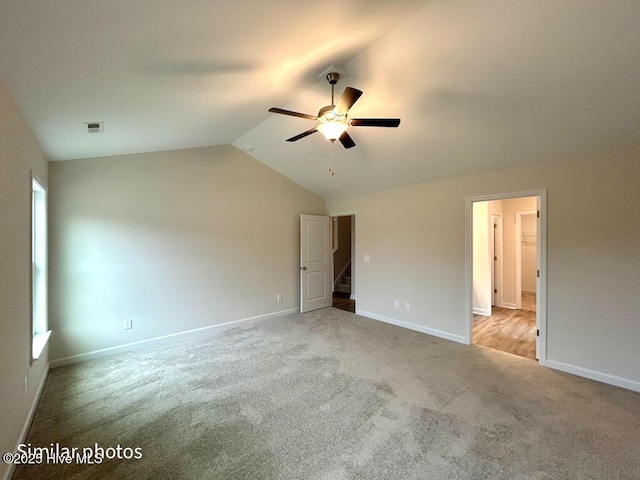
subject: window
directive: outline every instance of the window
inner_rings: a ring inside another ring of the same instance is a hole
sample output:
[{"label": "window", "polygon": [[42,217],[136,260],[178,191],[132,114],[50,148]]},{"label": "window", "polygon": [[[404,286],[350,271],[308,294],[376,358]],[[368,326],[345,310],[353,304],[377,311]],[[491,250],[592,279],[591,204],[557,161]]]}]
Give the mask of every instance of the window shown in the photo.
[{"label": "window", "polygon": [[47,313],[47,229],[46,214],[47,210],[46,195],[46,190],[36,179],[32,179],[32,237],[31,241],[32,255],[32,359],[37,361],[45,346],[50,334],[48,330]]}]

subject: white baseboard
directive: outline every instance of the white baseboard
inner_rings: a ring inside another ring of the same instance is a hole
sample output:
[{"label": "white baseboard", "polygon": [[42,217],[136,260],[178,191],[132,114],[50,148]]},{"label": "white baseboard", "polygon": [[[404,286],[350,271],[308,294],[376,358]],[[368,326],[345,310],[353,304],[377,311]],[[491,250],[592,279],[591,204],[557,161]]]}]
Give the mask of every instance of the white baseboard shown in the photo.
[{"label": "white baseboard", "polygon": [[50,363],[50,368],[55,368],[67,365],[95,359],[111,355],[164,344],[172,343],[193,336],[203,335],[227,330],[238,327],[245,327],[257,322],[298,312],[299,308],[294,308],[256,316],[224,323],[176,333],[103,349],[53,360]]},{"label": "white baseboard", "polygon": [[416,331],[448,340],[463,344],[467,344],[467,342],[463,336],[453,334],[435,329],[429,328],[424,326],[402,321],[362,310],[356,310],[356,314],[361,316],[380,321],[404,328]]},{"label": "white baseboard", "polygon": [[493,314],[492,313],[491,309],[488,310],[474,307],[473,310],[473,314],[484,316],[490,316]]},{"label": "white baseboard", "polygon": [[350,296],[350,300],[356,300],[356,296],[355,294],[351,294]]},{"label": "white baseboard", "polygon": [[503,308],[512,309],[517,309],[517,305],[513,303],[503,302],[502,306]]},{"label": "white baseboard", "polygon": [[[32,423],[34,415],[45,385],[50,366],[50,363],[46,369],[39,385],[35,396],[26,418],[17,443],[14,452],[16,452],[19,445],[26,442],[28,433]],[[9,480],[12,478],[15,468],[15,464],[9,464],[4,476],[4,480]]]},{"label": "white baseboard", "polygon": [[635,381],[616,376],[603,373],[565,363],[547,359],[545,365],[546,367],[586,378],[604,383],[623,388],[637,392],[640,392],[640,382]]}]

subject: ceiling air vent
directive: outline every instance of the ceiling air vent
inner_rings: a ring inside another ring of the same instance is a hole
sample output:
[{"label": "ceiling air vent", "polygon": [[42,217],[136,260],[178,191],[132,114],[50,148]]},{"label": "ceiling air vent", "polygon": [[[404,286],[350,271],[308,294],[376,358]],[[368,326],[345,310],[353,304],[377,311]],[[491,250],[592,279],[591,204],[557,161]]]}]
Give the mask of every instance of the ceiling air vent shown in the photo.
[{"label": "ceiling air vent", "polygon": [[104,123],[102,122],[85,122],[84,125],[86,134],[87,133],[102,133],[104,130]]}]

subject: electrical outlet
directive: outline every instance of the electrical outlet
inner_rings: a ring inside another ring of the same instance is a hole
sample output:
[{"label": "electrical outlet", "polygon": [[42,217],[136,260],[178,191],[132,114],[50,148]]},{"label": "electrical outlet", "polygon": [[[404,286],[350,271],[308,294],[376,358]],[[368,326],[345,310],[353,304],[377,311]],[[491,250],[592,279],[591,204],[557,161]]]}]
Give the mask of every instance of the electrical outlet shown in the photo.
[{"label": "electrical outlet", "polygon": [[370,262],[370,255],[364,255],[364,262],[366,263]]},{"label": "electrical outlet", "polygon": [[400,308],[400,302],[397,300],[395,300],[394,303],[394,307],[398,309]]},{"label": "electrical outlet", "polygon": [[122,325],[123,330],[133,329],[132,328],[132,319],[127,319],[123,320],[123,327]]},{"label": "electrical outlet", "polygon": [[409,311],[411,308],[410,303],[406,302],[408,303],[405,303],[405,310]]},{"label": "electrical outlet", "polygon": [[277,302],[282,302],[283,298],[282,294],[277,294]]}]

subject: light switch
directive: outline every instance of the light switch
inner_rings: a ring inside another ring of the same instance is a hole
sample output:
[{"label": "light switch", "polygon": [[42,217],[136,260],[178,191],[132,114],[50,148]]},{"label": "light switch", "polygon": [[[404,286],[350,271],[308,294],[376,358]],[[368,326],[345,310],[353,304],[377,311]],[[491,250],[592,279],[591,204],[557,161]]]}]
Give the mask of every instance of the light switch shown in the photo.
[{"label": "light switch", "polygon": [[364,262],[366,263],[370,262],[370,256],[368,255],[364,255]]}]

